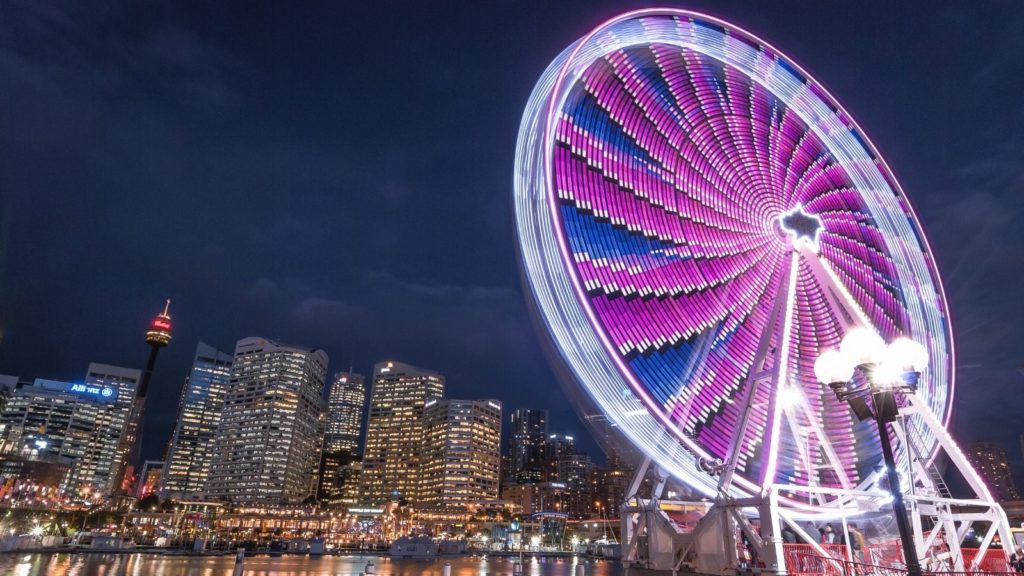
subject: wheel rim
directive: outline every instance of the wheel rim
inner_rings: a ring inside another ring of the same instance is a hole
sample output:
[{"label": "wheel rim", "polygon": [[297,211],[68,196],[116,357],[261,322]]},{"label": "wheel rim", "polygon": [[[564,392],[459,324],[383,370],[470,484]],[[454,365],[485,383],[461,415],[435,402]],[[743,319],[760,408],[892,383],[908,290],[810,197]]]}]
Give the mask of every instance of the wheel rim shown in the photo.
[{"label": "wheel rim", "polygon": [[[927,344],[932,359],[919,394],[939,418],[948,419],[952,397],[952,345],[941,284],[919,225],[891,172],[859,128],[825,90],[772,46],[729,24],[690,12],[658,10],[628,14],[606,23],[568,49],[545,71],[525,113],[517,151],[515,202],[521,254],[534,301],[561,354],[585,390],[634,444],[684,483],[712,495],[717,482],[694,464],[694,458],[728,459],[731,435],[748,400],[749,377],[758,342],[766,331],[773,333],[765,364],[791,384],[782,395],[771,385],[758,387],[733,491],[745,495],[773,483],[843,487],[869,487],[881,457],[870,423],[860,423],[813,377],[813,362],[820,351],[838,344],[844,330],[810,261],[817,258],[858,314],[886,339],[909,335]],[[772,320],[771,307],[780,297],[786,299],[782,321]],[[784,502],[814,509],[800,494]],[[922,444],[930,455],[936,442],[927,435]],[[795,390],[799,408],[786,405]],[[792,252],[792,243],[814,247]]]}]

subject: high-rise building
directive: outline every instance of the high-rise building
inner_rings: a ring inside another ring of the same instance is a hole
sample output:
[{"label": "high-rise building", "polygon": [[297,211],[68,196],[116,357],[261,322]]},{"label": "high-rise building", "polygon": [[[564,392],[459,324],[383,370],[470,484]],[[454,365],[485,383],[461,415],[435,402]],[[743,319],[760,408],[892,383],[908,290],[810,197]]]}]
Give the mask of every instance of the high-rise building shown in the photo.
[{"label": "high-rise building", "polygon": [[17,473],[21,463],[30,462],[36,472],[45,471],[52,488],[57,488],[73,499],[91,499],[106,497],[111,493],[116,467],[119,441],[123,433],[140,372],[136,370],[92,363],[84,382],[73,383],[42,379],[17,384],[0,416],[0,457],[8,462],[7,473]]},{"label": "high-rise building", "polygon": [[1020,495],[1016,488],[1009,462],[1004,449],[997,445],[987,442],[978,442],[972,446],[968,452],[968,456],[976,471],[980,474],[995,497],[999,501],[1018,500]]},{"label": "high-rise building", "polygon": [[624,503],[632,476],[631,471],[623,465],[619,459],[609,456],[607,465],[599,468],[594,468],[591,474],[591,484],[590,491],[596,507],[596,512],[606,519],[619,517],[622,504]]},{"label": "high-rise building", "polygon": [[0,415],[0,459],[4,463],[0,483],[13,487],[24,482],[33,482],[50,492],[70,492],[72,497],[76,497],[71,470],[85,455],[91,442],[96,438],[99,412],[114,409],[115,390],[109,388],[103,389],[105,393],[88,394],[83,385],[36,378],[35,382],[21,382],[16,385],[7,404]]},{"label": "high-rise building", "polygon": [[319,477],[319,483],[317,497],[321,504],[332,506],[352,506],[359,503],[359,486],[362,470],[362,463],[359,457],[348,451],[343,450],[335,452],[326,452],[322,453]]},{"label": "high-rise building", "polygon": [[360,373],[340,372],[335,375],[329,394],[326,430],[323,448],[324,452],[336,453],[346,451],[352,454],[358,454],[364,407],[366,402],[365,379]]},{"label": "high-rise building", "polygon": [[322,438],[319,434],[328,355],[322,350],[288,345],[257,337],[241,339],[236,345],[222,419],[214,440],[214,452],[206,489],[209,497],[239,504],[270,504],[299,502],[314,494],[316,470],[319,464]]},{"label": "high-rise building", "polygon": [[420,467],[420,488],[417,506],[426,509],[468,509],[472,504],[498,498],[500,467],[501,403],[495,400],[445,400],[429,400],[424,408],[423,423],[424,431]]},{"label": "high-rise building", "polygon": [[131,444],[124,441],[136,396],[136,390],[141,380],[142,374],[140,370],[95,363],[90,363],[84,384],[87,390],[103,390],[107,388],[116,391],[113,409],[99,412],[97,427],[97,436],[87,449],[85,457],[74,467],[75,484],[79,486],[90,487],[94,494],[110,495],[121,488],[117,484],[119,475],[123,473],[123,466],[127,460]]},{"label": "high-rise building", "polygon": [[543,469],[545,446],[548,436],[548,415],[546,410],[518,409],[511,414],[511,425],[508,463],[510,468],[506,476],[517,483],[527,483],[538,482],[543,479]]},{"label": "high-rise building", "polygon": [[418,497],[420,451],[422,446],[424,405],[429,401],[443,397],[445,380],[441,373],[395,362],[383,362],[375,365],[374,370],[360,491],[361,498],[366,502],[376,504],[398,499],[414,500]]},{"label": "high-rise building", "polygon": [[204,491],[212,460],[215,435],[221,421],[227,388],[230,383],[232,356],[204,343],[198,342],[192,366],[183,385],[175,427],[168,447],[161,485],[161,494],[165,497],[179,498],[191,495],[198,495]]},{"label": "high-rise building", "polygon": [[575,442],[573,436],[561,434],[550,434],[547,438],[544,444],[543,461],[543,481],[564,481],[559,475],[559,471],[558,467],[560,459],[568,455],[576,453]]},{"label": "high-rise building", "polygon": [[558,460],[557,468],[558,472],[558,481],[566,484],[567,496],[566,508],[564,511],[574,518],[582,518],[591,512],[592,508],[591,475],[593,468],[593,463],[589,455],[580,453],[562,455]]}]

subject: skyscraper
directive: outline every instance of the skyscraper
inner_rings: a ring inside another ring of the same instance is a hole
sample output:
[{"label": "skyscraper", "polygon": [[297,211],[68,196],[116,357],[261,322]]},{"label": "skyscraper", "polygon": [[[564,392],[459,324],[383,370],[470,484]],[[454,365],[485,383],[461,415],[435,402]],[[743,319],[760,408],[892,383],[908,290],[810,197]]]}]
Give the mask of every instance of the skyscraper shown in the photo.
[{"label": "skyscraper", "polygon": [[543,479],[546,481],[552,481],[565,482],[559,475],[559,461],[565,456],[576,453],[574,438],[573,436],[561,434],[550,434],[544,444],[543,467]]},{"label": "skyscraper", "polygon": [[185,380],[182,390],[175,427],[168,447],[161,485],[162,496],[179,498],[203,492],[211,465],[215,435],[221,421],[227,388],[230,383],[232,356],[199,341],[195,354],[193,364]]},{"label": "skyscraper", "polygon": [[357,503],[362,467],[361,459],[358,455],[363,414],[366,399],[365,382],[363,375],[349,372],[338,372],[334,377],[329,394],[322,454],[319,469],[318,499],[325,505],[351,505]]},{"label": "skyscraper", "polygon": [[498,496],[500,465],[501,403],[495,400],[447,400],[428,400],[423,415],[424,429],[420,468],[420,487],[417,507],[428,509],[464,509],[483,500],[495,500]]},{"label": "skyscraper", "polygon": [[592,497],[591,484],[591,475],[593,468],[593,463],[589,455],[578,453],[572,453],[561,456],[558,460],[557,468],[558,472],[558,481],[566,484],[567,494],[567,499],[565,511],[572,517],[579,518],[586,516],[591,510]]},{"label": "skyscraper", "polygon": [[418,496],[420,451],[423,438],[423,413],[425,404],[430,400],[443,397],[445,378],[440,373],[396,362],[383,362],[375,365],[364,454],[360,493],[363,500],[376,504],[399,498],[415,500]]},{"label": "skyscraper", "polygon": [[92,485],[76,485],[74,472],[77,467],[85,478],[85,471],[94,469],[83,460],[87,453],[96,454],[89,448],[95,440],[108,432],[98,428],[99,422],[111,422],[110,416],[101,418],[100,413],[115,410],[116,390],[108,387],[91,389],[83,384],[37,379],[33,382],[20,382],[13,391],[10,399],[0,414],[0,459],[5,463],[0,484],[16,485],[20,481],[31,481],[50,491],[64,491],[71,500],[92,492]]},{"label": "skyscraper", "polygon": [[363,412],[366,400],[365,381],[363,375],[349,372],[340,372],[335,375],[329,394],[326,431],[323,448],[324,452],[335,453],[345,451],[354,454],[359,453],[359,442],[362,425]]},{"label": "skyscraper", "polygon": [[108,388],[116,392],[112,409],[99,412],[96,436],[89,446],[83,458],[74,468],[75,483],[80,486],[90,487],[94,494],[109,495],[118,490],[117,477],[123,473],[123,466],[127,461],[130,444],[124,441],[136,395],[136,390],[143,374],[140,370],[95,363],[90,363],[84,383],[87,389],[103,389]]},{"label": "skyscraper", "polygon": [[319,483],[317,497],[321,504],[331,506],[352,506],[359,503],[359,486],[362,469],[362,463],[358,456],[348,451],[343,450],[336,452],[323,452],[321,459]]},{"label": "skyscraper", "polygon": [[968,456],[976,471],[980,474],[995,497],[999,501],[1017,500],[1021,497],[1016,488],[1009,462],[1004,449],[997,445],[987,442],[978,442],[972,446],[968,452]]},{"label": "skyscraper", "polygon": [[322,438],[318,434],[328,357],[323,350],[293,346],[257,337],[241,339],[236,345],[221,423],[215,436],[213,457],[207,484],[209,497],[242,504],[298,503],[313,494]]},{"label": "skyscraper", "polygon": [[546,410],[518,409],[511,414],[511,428],[509,450],[509,461],[510,469],[507,476],[517,483],[525,483],[538,482],[542,480],[542,473],[545,443],[548,437],[548,415]]}]

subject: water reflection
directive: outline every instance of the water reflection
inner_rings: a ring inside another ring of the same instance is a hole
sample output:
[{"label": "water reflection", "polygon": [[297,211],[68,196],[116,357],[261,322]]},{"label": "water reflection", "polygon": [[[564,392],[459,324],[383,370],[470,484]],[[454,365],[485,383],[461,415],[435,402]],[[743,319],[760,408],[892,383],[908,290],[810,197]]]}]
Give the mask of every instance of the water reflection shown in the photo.
[{"label": "water reflection", "polygon": [[[214,557],[167,556],[138,554],[128,555],[90,554],[32,554],[26,555],[2,554],[0,558],[0,574],[19,576],[222,576],[231,574],[234,566],[234,556]],[[462,557],[428,561],[402,560],[374,557],[273,557],[259,556],[247,558],[244,564],[244,576],[362,576],[368,562],[373,561],[378,576],[442,576],[445,562],[450,562],[452,576],[513,576],[513,558]],[[621,576],[624,572],[619,564],[571,559],[527,559],[524,573],[530,576],[576,576],[576,562],[584,563],[586,576]]]}]

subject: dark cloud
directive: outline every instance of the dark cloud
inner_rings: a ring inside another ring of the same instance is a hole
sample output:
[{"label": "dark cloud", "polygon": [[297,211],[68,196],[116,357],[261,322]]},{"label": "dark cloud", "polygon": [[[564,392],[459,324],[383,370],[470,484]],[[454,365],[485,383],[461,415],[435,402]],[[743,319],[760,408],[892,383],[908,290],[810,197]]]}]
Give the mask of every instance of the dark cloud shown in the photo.
[{"label": "dark cloud", "polygon": [[[5,2],[0,19],[0,197],[0,240],[0,330],[0,372],[59,378],[80,378],[89,360],[137,366],[147,353],[141,338],[146,322],[170,295],[178,334],[159,362],[144,451],[159,457],[170,430],[178,391],[199,338],[228,351],[239,338],[256,334],[325,348],[334,368],[368,371],[374,362],[390,357],[445,371],[452,396],[497,396],[509,407],[550,407],[556,428],[579,432],[527,316],[516,264],[509,196],[516,131],[526,98],[544,67],[566,45],[606,18],[640,3],[542,2],[311,5],[234,3],[100,4]],[[1024,232],[1021,222],[1024,146],[1024,57],[1024,10],[1012,1],[935,6],[931,3],[730,2],[687,3],[747,27],[780,47],[837,94],[883,151],[918,210],[946,279],[961,363],[955,430],[964,438],[994,437],[1012,450],[1022,419],[1024,314],[1020,293]]]}]

